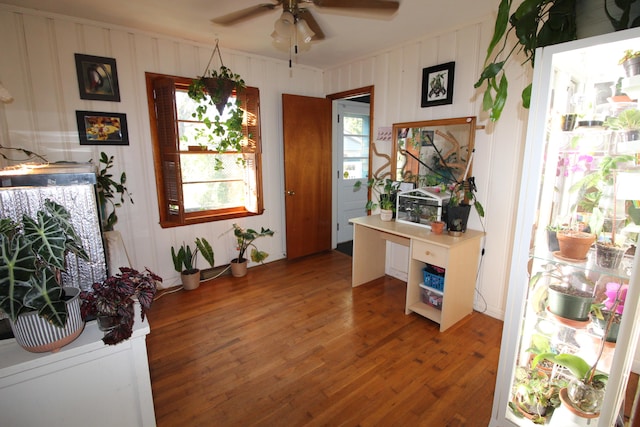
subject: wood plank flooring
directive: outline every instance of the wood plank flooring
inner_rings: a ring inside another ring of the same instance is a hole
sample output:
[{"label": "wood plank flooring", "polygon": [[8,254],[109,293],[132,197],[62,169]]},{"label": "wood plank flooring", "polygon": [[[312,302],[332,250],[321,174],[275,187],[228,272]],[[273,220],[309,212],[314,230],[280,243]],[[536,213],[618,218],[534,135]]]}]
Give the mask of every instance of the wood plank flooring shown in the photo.
[{"label": "wood plank flooring", "polygon": [[352,258],[335,250],[294,261],[279,261],[250,269],[246,278],[222,277],[203,284],[196,290],[168,294],[155,301],[149,316],[151,331],[147,341],[157,426],[487,426],[490,416],[499,350],[502,322],[476,312],[459,324],[441,334],[436,324],[415,314],[404,315],[405,282],[388,277],[354,289],[350,285]]}]

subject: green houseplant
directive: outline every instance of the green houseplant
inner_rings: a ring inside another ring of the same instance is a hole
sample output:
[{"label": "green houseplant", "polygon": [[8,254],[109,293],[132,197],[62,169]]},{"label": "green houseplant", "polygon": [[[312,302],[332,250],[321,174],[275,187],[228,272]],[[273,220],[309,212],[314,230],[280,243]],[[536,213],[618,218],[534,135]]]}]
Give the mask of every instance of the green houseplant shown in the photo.
[{"label": "green houseplant", "polygon": [[[233,91],[238,92],[245,88],[245,83],[241,76],[231,71],[228,67],[224,66],[217,41],[204,73],[192,81],[188,89],[188,96],[196,103],[195,112],[191,115],[204,124],[205,128],[196,128],[196,141],[207,141],[199,144],[217,152],[225,152],[231,150],[242,153],[244,139],[243,126],[244,111],[240,107],[239,100],[235,105],[228,101]],[[217,51],[220,61],[220,68],[216,70],[210,68],[213,57]],[[215,170],[223,169],[223,164],[221,158],[216,158]],[[217,113],[209,111],[210,106],[216,106]]]},{"label": "green houseplant", "polygon": [[538,369],[519,366],[516,369],[512,393],[512,400],[509,404],[510,408],[517,414],[521,414],[528,418],[535,424],[545,424],[555,408],[560,407],[560,401],[559,394],[560,386],[550,379],[546,373]]},{"label": "green houseplant", "polygon": [[171,249],[171,253],[175,271],[180,272],[183,288],[186,290],[193,290],[199,287],[200,277],[200,271],[196,266],[198,249],[197,245],[193,251],[188,244],[183,243],[177,251],[172,245]]},{"label": "green houseplant", "polygon": [[450,234],[457,234],[466,231],[469,214],[472,205],[480,217],[484,217],[484,206],[477,200],[476,195],[477,189],[474,177],[470,177],[465,180],[453,184],[449,186],[450,197],[447,212],[447,227]]},{"label": "green houseplant", "polygon": [[[379,178],[373,177],[367,180],[367,187],[371,189],[372,197],[367,202],[364,208],[368,211],[372,211],[379,207],[381,210],[381,216],[383,220],[391,220],[395,210],[396,200],[396,195],[399,189],[400,183],[389,178]],[[358,191],[362,186],[362,181],[357,180],[354,184],[354,191]]]},{"label": "green houseplant", "polygon": [[123,170],[117,182],[110,171],[114,164],[114,156],[108,156],[105,152],[100,152],[99,169],[96,175],[96,188],[98,203],[101,211],[102,231],[113,231],[114,227],[118,220],[116,213],[116,209],[120,207],[127,199],[133,204],[133,199],[126,186],[126,174]]},{"label": "green houseplant", "polygon": [[[522,52],[525,58],[523,64],[529,63],[533,68],[535,60],[535,51],[538,47],[542,47],[576,39],[576,27],[575,14],[576,0],[523,0],[512,13],[513,0],[501,0],[499,7],[494,29],[494,33],[487,50],[484,67],[479,78],[474,87],[478,88],[486,84],[483,99],[483,109],[490,112],[490,119],[494,121],[499,119],[506,102],[508,91],[508,81],[505,70],[505,64],[512,55]],[[529,108],[531,92],[531,83],[522,91],[522,100],[525,108]],[[509,36],[512,32],[515,36],[517,42],[513,47],[509,47]]]},{"label": "green houseplant", "polygon": [[245,229],[234,223],[233,226],[233,231],[237,244],[238,256],[231,260],[232,275],[235,277],[241,277],[246,275],[247,260],[245,257],[247,250],[251,247],[250,257],[253,262],[258,262],[262,263],[268,256],[269,254],[258,249],[253,242],[260,237],[273,236],[274,232],[269,229],[266,229],[262,227],[260,232],[249,228]]},{"label": "green houseplant", "polygon": [[114,345],[131,337],[135,318],[135,311],[134,306],[136,301],[140,304],[141,312],[141,319],[144,320],[146,313],[150,308],[155,296],[157,288],[157,282],[162,282],[162,278],[147,269],[142,273],[130,268],[120,267],[120,273],[109,277],[102,282],[93,284],[91,291],[83,291],[80,295],[82,300],[81,311],[83,319],[89,320],[95,317],[101,330],[106,332],[102,340],[105,344]]},{"label": "green houseplant", "polygon": [[[51,200],[47,199],[34,218],[23,213],[21,221],[17,222],[9,218],[0,219],[0,308],[9,318],[17,341],[26,349],[34,352],[51,351],[69,343],[81,333],[84,323],[80,317],[79,300],[80,289],[63,286],[61,272],[65,270],[67,254],[71,253],[80,258],[88,261],[89,257],[82,246],[82,242],[71,224],[69,212],[62,206]],[[41,336],[32,339],[39,344],[27,344],[25,337],[30,336],[30,324],[36,317],[43,320],[42,325],[38,327]]]}]

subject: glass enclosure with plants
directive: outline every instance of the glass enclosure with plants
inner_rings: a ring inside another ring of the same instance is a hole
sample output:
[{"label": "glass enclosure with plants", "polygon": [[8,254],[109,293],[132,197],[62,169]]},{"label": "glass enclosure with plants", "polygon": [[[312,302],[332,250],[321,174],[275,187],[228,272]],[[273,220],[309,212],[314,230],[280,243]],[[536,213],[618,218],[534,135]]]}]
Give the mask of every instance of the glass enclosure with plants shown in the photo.
[{"label": "glass enclosure with plants", "polygon": [[628,48],[640,46],[640,33],[635,30],[635,37],[624,41],[622,34],[606,36],[601,43],[585,40],[552,47],[537,56],[523,177],[505,326],[492,425],[612,426],[617,418],[637,338],[638,272],[636,250],[640,225],[636,212],[640,201],[640,127],[632,123],[640,114],[637,101],[640,93],[622,90],[628,77],[619,62]]}]

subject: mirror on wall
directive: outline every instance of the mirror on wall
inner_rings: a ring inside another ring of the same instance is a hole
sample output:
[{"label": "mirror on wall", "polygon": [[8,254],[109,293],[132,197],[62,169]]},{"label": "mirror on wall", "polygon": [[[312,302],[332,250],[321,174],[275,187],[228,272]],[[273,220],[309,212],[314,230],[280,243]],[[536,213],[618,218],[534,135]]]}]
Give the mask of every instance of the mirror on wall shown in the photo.
[{"label": "mirror on wall", "polygon": [[463,117],[426,121],[420,121],[394,124],[392,128],[393,138],[392,164],[391,169],[392,175],[397,181],[412,182],[416,188],[434,186],[442,183],[449,184],[462,181],[467,177],[471,176],[471,160],[474,144],[476,125],[476,117]]}]

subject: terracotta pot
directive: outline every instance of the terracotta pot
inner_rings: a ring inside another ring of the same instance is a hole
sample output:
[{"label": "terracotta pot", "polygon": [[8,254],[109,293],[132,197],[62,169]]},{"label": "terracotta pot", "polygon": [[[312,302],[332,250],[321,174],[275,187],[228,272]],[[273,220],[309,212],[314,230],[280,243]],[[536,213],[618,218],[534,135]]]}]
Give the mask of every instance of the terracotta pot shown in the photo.
[{"label": "terracotta pot", "polygon": [[198,288],[200,283],[200,270],[196,269],[189,273],[182,272],[181,277],[183,289],[188,290],[193,290]]},{"label": "terracotta pot", "polygon": [[586,259],[588,253],[591,246],[595,240],[595,235],[586,232],[568,231],[558,231],[556,234],[558,239],[560,255],[566,258],[578,261],[582,261]]},{"label": "terracotta pot", "polygon": [[435,222],[431,222],[431,229],[434,234],[442,234],[444,229],[445,223],[441,221],[433,221]]},{"label": "terracotta pot", "polygon": [[244,277],[247,273],[247,265],[248,261],[246,259],[242,259],[242,261],[237,261],[239,260],[235,259],[230,262],[231,268],[231,272],[233,277]]},{"label": "terracotta pot", "polygon": [[10,321],[11,328],[17,342],[27,351],[36,353],[49,352],[56,352],[61,348],[75,340],[82,333],[85,324],[80,314],[80,288],[65,287],[64,290],[66,296],[71,298],[65,302],[68,314],[66,325],[64,328],[59,328],[50,323],[46,320],[39,316],[37,311],[28,312],[19,315],[15,323]]}]

